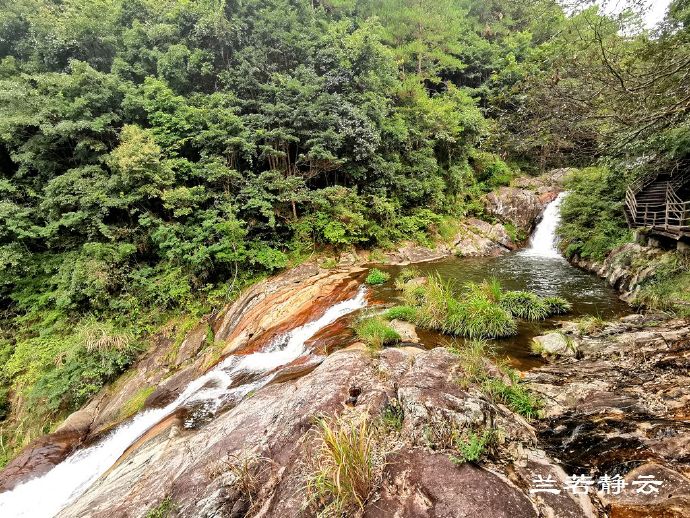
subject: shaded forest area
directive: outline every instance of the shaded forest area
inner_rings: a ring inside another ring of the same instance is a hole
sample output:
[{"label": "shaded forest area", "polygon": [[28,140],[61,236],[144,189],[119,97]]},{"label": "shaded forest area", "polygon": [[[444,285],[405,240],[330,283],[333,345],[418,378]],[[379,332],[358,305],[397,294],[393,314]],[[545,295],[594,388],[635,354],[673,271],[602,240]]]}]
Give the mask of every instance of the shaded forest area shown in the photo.
[{"label": "shaded forest area", "polygon": [[634,9],[610,17],[585,4],[565,7],[553,0],[195,0],[2,0],[0,6],[0,418],[4,459],[32,438],[47,431],[125,369],[146,348],[146,337],[182,314],[200,315],[223,305],[248,284],[320,251],[338,252],[353,247],[386,248],[406,238],[428,243],[465,215],[482,216],[481,196],[519,174],[536,173],[557,166],[586,166],[564,208],[565,223],[561,231],[568,252],[598,258],[629,237],[622,210],[625,185],[646,171],[687,167],[690,154],[690,1],[675,0],[663,25],[646,30]]}]

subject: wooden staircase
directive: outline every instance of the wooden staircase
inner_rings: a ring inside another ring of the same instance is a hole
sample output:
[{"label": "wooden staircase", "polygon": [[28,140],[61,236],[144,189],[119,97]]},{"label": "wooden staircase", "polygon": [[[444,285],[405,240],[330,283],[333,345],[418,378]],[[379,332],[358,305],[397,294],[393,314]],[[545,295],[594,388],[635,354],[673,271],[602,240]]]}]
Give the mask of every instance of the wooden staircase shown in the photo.
[{"label": "wooden staircase", "polygon": [[626,217],[631,228],[646,228],[653,234],[658,234],[677,240],[690,237],[690,196],[687,188],[690,183],[690,171],[670,173],[659,173],[646,176],[631,185],[626,193]]}]

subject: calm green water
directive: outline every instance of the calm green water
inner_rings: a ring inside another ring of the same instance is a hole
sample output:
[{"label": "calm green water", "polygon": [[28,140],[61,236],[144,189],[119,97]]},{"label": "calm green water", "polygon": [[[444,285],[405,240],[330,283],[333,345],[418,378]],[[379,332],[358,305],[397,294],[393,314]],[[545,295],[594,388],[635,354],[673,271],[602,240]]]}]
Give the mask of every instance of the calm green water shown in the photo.
[{"label": "calm green water", "polygon": [[[620,300],[616,291],[609,287],[602,279],[571,266],[565,259],[558,257],[540,257],[518,252],[495,258],[449,258],[436,262],[413,265],[425,275],[438,274],[444,279],[451,280],[459,289],[469,281],[478,282],[495,277],[500,281],[504,289],[532,291],[542,296],[558,295],[571,302],[573,309],[570,314],[536,323],[519,321],[519,336],[493,341],[498,354],[507,356],[510,362],[517,368],[526,369],[542,364],[540,358],[530,353],[530,344],[533,337],[557,327],[560,320],[592,315],[607,318],[620,316],[630,311],[629,306]],[[399,302],[400,294],[393,287],[393,283],[389,282],[384,285],[372,288],[374,298],[389,305]],[[437,333],[420,331],[419,335],[426,347],[433,347],[449,339]],[[379,267],[389,272],[393,279],[403,267],[383,266]]]}]

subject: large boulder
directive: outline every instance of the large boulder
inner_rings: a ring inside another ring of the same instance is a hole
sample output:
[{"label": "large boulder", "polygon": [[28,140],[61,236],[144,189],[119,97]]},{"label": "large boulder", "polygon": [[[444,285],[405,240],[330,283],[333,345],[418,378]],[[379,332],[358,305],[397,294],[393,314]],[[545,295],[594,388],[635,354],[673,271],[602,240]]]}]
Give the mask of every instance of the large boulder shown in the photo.
[{"label": "large boulder", "polygon": [[540,194],[531,190],[514,187],[502,187],[497,191],[492,192],[485,196],[485,207],[488,212],[505,222],[509,222],[525,233],[529,233],[539,219],[546,205],[556,197],[557,191],[550,191]]},{"label": "large boulder", "polygon": [[474,218],[470,218],[463,222],[458,233],[453,241],[453,248],[456,255],[464,257],[474,257],[497,256],[508,252],[516,247],[503,225],[499,223],[493,224]]}]

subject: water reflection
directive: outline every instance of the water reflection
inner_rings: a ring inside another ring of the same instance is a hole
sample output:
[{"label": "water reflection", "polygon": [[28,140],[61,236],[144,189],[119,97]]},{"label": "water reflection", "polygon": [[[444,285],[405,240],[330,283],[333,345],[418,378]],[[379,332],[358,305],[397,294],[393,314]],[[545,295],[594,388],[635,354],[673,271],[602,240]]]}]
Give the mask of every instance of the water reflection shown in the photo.
[{"label": "water reflection", "polygon": [[[519,336],[493,341],[499,354],[508,356],[511,363],[517,368],[526,369],[543,364],[541,360],[530,353],[530,344],[533,337],[555,328],[560,320],[590,315],[608,318],[620,316],[629,311],[629,307],[618,298],[618,294],[601,279],[574,267],[561,257],[548,258],[512,253],[496,258],[449,258],[436,262],[413,265],[425,276],[436,274],[454,283],[459,291],[466,282],[479,282],[493,277],[499,280],[505,290],[530,290],[542,296],[561,296],[573,304],[572,312],[566,316],[549,319],[543,322],[519,322]],[[398,303],[400,295],[390,282],[372,291],[376,299],[386,303]],[[434,332],[420,332],[420,337],[427,347],[433,347],[449,339]],[[382,267],[395,278],[402,267]]]}]

